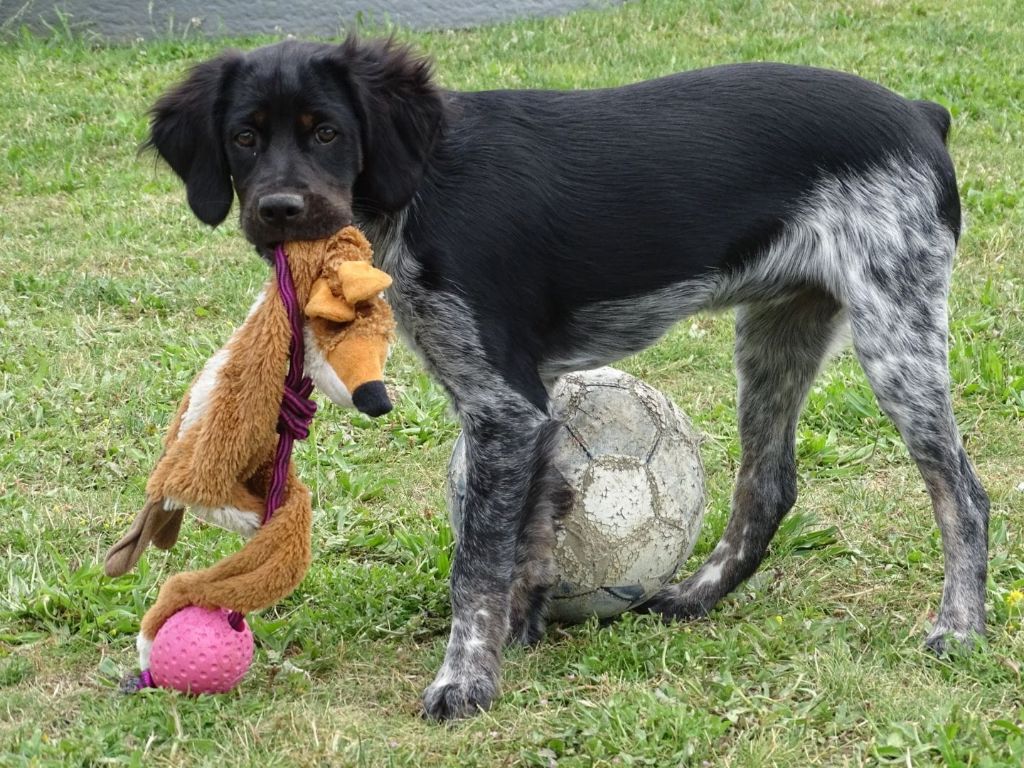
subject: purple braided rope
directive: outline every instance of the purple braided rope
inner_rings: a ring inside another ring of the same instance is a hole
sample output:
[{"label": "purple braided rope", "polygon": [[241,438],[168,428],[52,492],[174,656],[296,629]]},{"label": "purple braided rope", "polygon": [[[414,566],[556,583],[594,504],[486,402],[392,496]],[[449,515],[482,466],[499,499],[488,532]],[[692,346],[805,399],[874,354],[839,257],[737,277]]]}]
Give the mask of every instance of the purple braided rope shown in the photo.
[{"label": "purple braided rope", "polygon": [[[283,498],[290,460],[294,441],[308,438],[310,423],[316,411],[316,404],[310,398],[313,388],[312,380],[304,375],[304,345],[302,319],[284,246],[280,243],[275,250],[275,266],[279,292],[289,318],[291,329],[291,338],[289,354],[289,367],[285,381],[277,429],[280,436],[276,448],[262,524],[266,524],[280,505]],[[228,617],[229,624],[237,631],[241,631],[244,615],[233,610]]]},{"label": "purple braided rope", "polygon": [[291,326],[290,359],[288,372],[286,377],[277,429],[280,435],[274,459],[272,479],[266,502],[263,524],[267,523],[282,501],[293,442],[307,437],[309,424],[316,410],[316,405],[309,397],[313,389],[312,381],[304,375],[304,351],[302,319],[284,247],[279,244],[275,251],[275,265],[280,296],[285,306]]}]

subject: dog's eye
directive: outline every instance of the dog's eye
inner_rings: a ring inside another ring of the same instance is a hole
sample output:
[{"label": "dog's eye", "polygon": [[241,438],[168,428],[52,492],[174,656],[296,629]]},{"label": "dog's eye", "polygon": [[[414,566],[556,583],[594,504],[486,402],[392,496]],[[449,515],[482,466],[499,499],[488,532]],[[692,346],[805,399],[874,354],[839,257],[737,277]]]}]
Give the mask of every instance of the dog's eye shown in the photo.
[{"label": "dog's eye", "polygon": [[240,132],[234,136],[234,142],[241,147],[252,147],[255,143],[255,133],[251,130],[247,129]]},{"label": "dog's eye", "polygon": [[322,125],[317,128],[315,132],[316,140],[323,144],[326,144],[334,140],[337,135],[337,131],[331,127]]}]

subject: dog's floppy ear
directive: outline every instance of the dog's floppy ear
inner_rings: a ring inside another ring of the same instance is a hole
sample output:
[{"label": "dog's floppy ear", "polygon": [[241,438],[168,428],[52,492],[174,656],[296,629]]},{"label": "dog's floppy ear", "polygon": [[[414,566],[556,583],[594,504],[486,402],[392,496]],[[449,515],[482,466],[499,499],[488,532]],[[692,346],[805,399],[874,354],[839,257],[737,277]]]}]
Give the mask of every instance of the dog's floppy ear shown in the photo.
[{"label": "dog's floppy ear", "polygon": [[428,156],[443,125],[445,107],[442,95],[433,82],[430,61],[416,55],[411,48],[390,39],[361,42],[351,35],[340,47],[338,58],[351,93],[361,126],[362,168],[354,187],[355,196],[380,209],[394,211],[404,207],[412,197],[421,179]]},{"label": "dog's floppy ear", "polygon": [[154,148],[186,184],[188,202],[196,216],[206,224],[216,226],[226,218],[233,200],[233,189],[220,131],[225,93],[232,75],[243,57],[238,52],[229,51],[211,60],[195,66],[186,79],[163,95],[150,110],[150,134],[142,149]]}]

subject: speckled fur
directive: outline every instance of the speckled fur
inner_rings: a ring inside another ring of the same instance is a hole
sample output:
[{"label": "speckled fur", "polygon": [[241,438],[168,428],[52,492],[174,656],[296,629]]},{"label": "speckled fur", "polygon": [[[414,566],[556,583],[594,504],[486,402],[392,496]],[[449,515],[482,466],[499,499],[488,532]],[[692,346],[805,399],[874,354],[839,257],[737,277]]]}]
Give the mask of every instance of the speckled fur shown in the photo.
[{"label": "speckled fur", "polygon": [[[549,571],[551,497],[537,492],[551,471],[549,389],[559,374],[607,364],[655,343],[677,320],[695,312],[738,306],[736,359],[740,381],[741,466],[727,532],[707,563],[681,585],[666,590],[649,606],[669,617],[703,614],[758,565],[776,527],[796,498],[794,425],[813,376],[846,327],[882,407],[896,422],[930,490],[946,553],[946,586],[929,647],[942,651],[948,640],[968,640],[984,626],[987,499],[965,454],[952,416],[945,354],[946,296],[960,213],[955,171],[945,145],[951,114],[939,104],[908,99],[848,73],[770,63],[727,64],[606,89],[453,91],[436,84],[429,63],[396,41],[360,41],[353,37],[340,46],[286,42],[205,62],[156,103],[150,142],[182,178],[195,214],[212,225],[225,219],[237,191],[244,233],[262,254],[287,234],[310,238],[353,218],[366,228],[394,284],[389,293],[402,333],[450,394],[464,429],[468,456],[464,522],[451,572],[452,632],[441,670],[423,695],[424,714],[443,721],[489,708],[498,690],[501,648],[508,639],[531,642],[540,631]],[[337,132],[323,145],[297,122],[296,104],[305,104]],[[284,192],[303,202],[294,218],[260,217],[262,204]],[[231,139],[249,129],[253,145]]]}]

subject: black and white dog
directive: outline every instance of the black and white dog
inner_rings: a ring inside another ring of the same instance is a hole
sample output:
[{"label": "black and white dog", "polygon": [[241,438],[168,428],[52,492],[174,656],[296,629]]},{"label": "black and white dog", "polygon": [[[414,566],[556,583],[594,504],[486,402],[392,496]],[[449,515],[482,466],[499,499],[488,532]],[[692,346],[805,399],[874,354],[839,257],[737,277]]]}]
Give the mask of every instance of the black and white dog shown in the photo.
[{"label": "black and white dog", "polygon": [[225,220],[237,191],[244,233],[264,255],[280,240],[322,237],[353,221],[365,229],[394,284],[389,296],[405,337],[450,394],[466,434],[468,465],[464,523],[451,575],[452,629],[443,665],[423,697],[426,716],[444,720],[488,708],[497,693],[503,643],[537,641],[552,580],[553,520],[566,496],[551,465],[550,385],[562,373],[606,364],[653,344],[679,319],[698,311],[735,305],[741,461],[728,528],[707,561],[688,579],[665,589],[647,607],[669,618],[702,616],[757,568],[778,525],[796,499],[795,428],[805,397],[830,348],[845,326],[880,405],[896,424],[927,485],[944,544],[945,580],[938,620],[925,642],[936,652],[984,632],[988,499],[965,453],[953,414],[947,360],[947,296],[961,216],[955,173],[945,146],[950,115],[935,103],[909,100],[850,74],[775,64],[722,66],[604,90],[452,92],[435,85],[429,65],[400,44],[350,39],[340,46],[288,41],[246,53],[230,52],[198,66],[154,105],[149,142],[185,182],[192,211],[211,226]]}]

